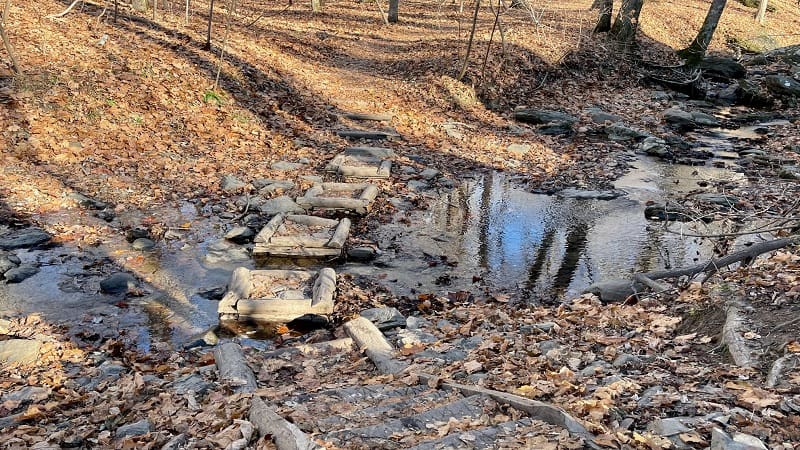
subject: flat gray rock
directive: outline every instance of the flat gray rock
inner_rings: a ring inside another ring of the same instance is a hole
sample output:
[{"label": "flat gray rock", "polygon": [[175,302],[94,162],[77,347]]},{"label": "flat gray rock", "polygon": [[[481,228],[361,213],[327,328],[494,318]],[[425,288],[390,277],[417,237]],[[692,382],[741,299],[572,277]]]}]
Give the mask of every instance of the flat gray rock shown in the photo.
[{"label": "flat gray rock", "polygon": [[419,174],[423,179],[428,180],[432,180],[437,177],[438,177],[440,173],[437,169],[428,168],[424,170]]},{"label": "flat gray rock", "polygon": [[256,234],[254,230],[248,227],[239,226],[233,228],[225,234],[224,238],[233,242],[237,244],[244,244],[252,241]]},{"label": "flat gray rock", "polygon": [[209,245],[207,254],[203,256],[203,261],[208,264],[212,265],[236,263],[250,260],[250,255],[246,248],[240,246],[224,240],[220,240]]},{"label": "flat gray rock", "polygon": [[135,289],[137,286],[136,280],[132,275],[125,273],[115,273],[100,282],[100,288],[101,292],[112,295],[126,293],[131,289]]},{"label": "flat gray rock", "polygon": [[198,395],[204,395],[214,385],[207,381],[201,376],[195,373],[191,373],[183,376],[177,379],[167,386],[173,390],[179,395],[181,395],[192,392]]},{"label": "flat gray rock", "polygon": [[23,264],[18,267],[13,268],[9,270],[4,273],[4,277],[7,283],[19,283],[37,274],[40,270],[38,267],[32,264]]},{"label": "flat gray rock", "polygon": [[120,439],[131,436],[138,436],[143,435],[149,433],[151,429],[151,425],[149,421],[145,419],[134,423],[130,424],[123,425],[117,428],[115,436],[118,439]]},{"label": "flat gray rock", "polygon": [[710,450],[767,450],[767,447],[756,437],[742,433],[736,433],[732,436],[718,428],[712,428]]},{"label": "flat gray rock", "polygon": [[578,121],[576,117],[566,113],[558,111],[532,108],[514,110],[514,118],[521,122],[539,125],[552,124],[562,124],[570,127]]},{"label": "flat gray rock", "polygon": [[437,337],[433,334],[422,331],[418,329],[403,329],[397,334],[398,342],[401,346],[408,345],[414,345],[424,343],[433,343],[438,341]]},{"label": "flat gray rock", "polygon": [[611,141],[627,141],[644,139],[651,136],[649,133],[643,131],[624,124],[621,122],[616,122],[605,127],[605,131]]},{"label": "flat gray rock", "polygon": [[623,193],[619,191],[608,191],[582,190],[569,188],[563,190],[558,193],[558,196],[564,198],[569,198],[579,200],[612,200],[623,195]]},{"label": "flat gray rock", "polygon": [[45,231],[39,228],[26,228],[28,229],[15,230],[0,237],[0,249],[5,250],[11,250],[23,248],[29,248],[49,242],[51,239],[51,235]]},{"label": "flat gray rock", "polygon": [[792,78],[787,76],[777,75],[766,76],[765,80],[766,86],[769,91],[778,96],[793,97],[800,97],[800,83]]},{"label": "flat gray rock", "polygon": [[33,402],[40,402],[48,398],[51,392],[49,388],[30,386],[26,386],[11,392],[10,392],[0,397],[0,402],[12,401],[16,401],[24,403]]},{"label": "flat gray rock", "polygon": [[263,213],[269,215],[275,215],[281,213],[304,213],[304,209],[288,196],[282,196],[265,201],[258,209]]},{"label": "flat gray rock", "polygon": [[599,108],[588,108],[586,111],[589,115],[592,121],[595,123],[601,124],[609,122],[613,123],[615,122],[619,122],[623,119],[621,117],[614,114],[609,113]]},{"label": "flat gray rock", "polygon": [[233,175],[226,175],[221,178],[220,185],[221,189],[226,193],[235,193],[245,188],[246,184]]},{"label": "flat gray rock", "polygon": [[10,340],[0,341],[0,361],[7,363],[18,363],[29,364],[35,362],[38,358],[39,352],[41,345],[40,341],[24,339],[8,339]]},{"label": "flat gray rock", "polygon": [[136,250],[143,251],[147,251],[152,250],[156,247],[156,243],[152,240],[147,238],[138,238],[132,242],[132,248]]},{"label": "flat gray rock", "polygon": [[273,170],[284,171],[293,171],[301,168],[305,165],[301,163],[296,163],[285,161],[279,161],[272,164],[271,167]]},{"label": "flat gray rock", "polygon": [[380,307],[378,308],[372,308],[361,311],[360,315],[375,324],[378,329],[382,331],[398,327],[403,327],[406,323],[406,319],[396,308],[390,307]]}]

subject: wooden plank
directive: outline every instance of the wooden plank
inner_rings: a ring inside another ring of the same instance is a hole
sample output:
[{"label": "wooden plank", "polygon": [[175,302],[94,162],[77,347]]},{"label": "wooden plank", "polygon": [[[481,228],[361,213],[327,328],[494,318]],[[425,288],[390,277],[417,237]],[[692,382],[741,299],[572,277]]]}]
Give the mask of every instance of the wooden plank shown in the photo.
[{"label": "wooden plank", "polygon": [[346,240],[349,235],[351,225],[351,221],[347,218],[343,218],[340,222],[335,231],[333,236],[330,240],[325,246],[330,248],[334,248],[339,249],[343,248]]},{"label": "wooden plank", "polygon": [[323,257],[340,256],[342,252],[342,248],[314,248],[292,247],[272,247],[264,245],[256,245],[253,249],[253,255],[293,256],[302,257]]},{"label": "wooden plank", "polygon": [[344,150],[344,155],[349,156],[372,157],[370,158],[383,159],[392,158],[396,155],[392,149],[383,147],[371,147],[357,146],[355,147],[349,147]]},{"label": "wooden plank", "polygon": [[321,247],[325,247],[330,240],[330,238],[318,238],[301,235],[289,235],[285,236],[273,236],[266,245],[269,247],[303,247],[308,248]]},{"label": "wooden plank", "polygon": [[360,199],[370,203],[374,201],[377,196],[379,192],[378,187],[372,184],[367,184],[360,196]]},{"label": "wooden plank", "polygon": [[274,443],[278,450],[313,450],[317,447],[308,436],[304,433],[295,425],[287,421],[281,417],[259,397],[254,396],[251,401],[251,405],[248,419],[255,427],[262,437],[271,436]]},{"label": "wooden plank", "polygon": [[367,355],[373,362],[381,373],[388,374],[395,374],[400,372],[407,367],[406,363],[394,359],[395,350],[389,343],[384,336],[372,322],[363,317],[359,317],[344,324],[344,328],[347,333],[359,347],[364,350]]},{"label": "wooden plank", "polygon": [[383,140],[402,137],[398,133],[394,132],[358,130],[341,130],[337,132],[338,136],[350,139],[380,140]]},{"label": "wooden plank", "polygon": [[217,310],[218,314],[233,315],[238,314],[238,311],[236,309],[236,304],[240,298],[235,292],[228,291],[225,295],[219,302]]},{"label": "wooden plank", "polygon": [[324,171],[329,172],[337,172],[344,161],[347,155],[341,154],[337,154],[326,166]]},{"label": "wooden plank", "polygon": [[251,272],[248,268],[240,267],[235,269],[228,284],[228,291],[235,293],[238,298],[248,298],[252,291],[252,283]]},{"label": "wooden plank", "polygon": [[[598,450],[602,448],[594,442],[594,435],[579,422],[565,411],[557,406],[508,393],[475,386],[461,384],[448,381],[438,382],[439,387],[443,389],[457,390],[464,395],[487,395],[496,401],[513,407],[528,414],[535,419],[564,428],[574,436],[582,438],[590,448]],[[416,374],[422,382],[427,383],[438,380],[438,378],[427,374]]]},{"label": "wooden plank", "polygon": [[326,304],[330,304],[331,314],[333,310],[333,299],[336,286],[336,274],[334,270],[330,268],[324,268],[320,270],[315,282],[313,289],[312,304],[314,306],[327,308]]},{"label": "wooden plank", "polygon": [[283,222],[285,217],[283,213],[279,213],[274,216],[267,224],[256,236],[254,239],[255,244],[268,242]]},{"label": "wooden plank", "polygon": [[392,120],[394,114],[382,113],[345,113],[341,115],[348,119],[354,120],[365,121],[372,121],[387,122]]},{"label": "wooden plank", "polygon": [[219,379],[233,386],[235,392],[239,393],[254,392],[257,388],[257,383],[254,375],[247,363],[241,348],[238,344],[230,342],[216,347],[213,352],[216,364],[219,374]]},{"label": "wooden plank", "polygon": [[339,221],[332,219],[324,218],[315,216],[305,215],[290,215],[285,218],[288,220],[301,225],[312,226],[328,227],[332,228],[338,225]]}]

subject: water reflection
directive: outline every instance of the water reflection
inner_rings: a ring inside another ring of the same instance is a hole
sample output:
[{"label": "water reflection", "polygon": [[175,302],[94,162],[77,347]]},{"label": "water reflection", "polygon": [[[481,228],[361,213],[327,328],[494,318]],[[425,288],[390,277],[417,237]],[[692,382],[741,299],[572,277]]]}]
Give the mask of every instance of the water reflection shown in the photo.
[{"label": "water reflection", "polygon": [[665,232],[658,223],[648,222],[643,215],[644,203],[649,200],[660,201],[668,192],[686,190],[688,185],[697,190],[697,180],[730,176],[730,172],[684,171],[677,166],[668,166],[648,159],[617,183],[616,188],[626,191],[628,195],[610,201],[588,200],[533,194],[514,187],[513,183],[501,173],[490,173],[467,182],[444,199],[444,205],[433,212],[435,222],[451,239],[461,270],[479,272],[495,288],[511,290],[520,289],[524,296],[537,300],[576,295],[587,286],[602,279],[625,277],[634,271],[644,271],[689,265],[710,254],[711,250],[696,239]]}]

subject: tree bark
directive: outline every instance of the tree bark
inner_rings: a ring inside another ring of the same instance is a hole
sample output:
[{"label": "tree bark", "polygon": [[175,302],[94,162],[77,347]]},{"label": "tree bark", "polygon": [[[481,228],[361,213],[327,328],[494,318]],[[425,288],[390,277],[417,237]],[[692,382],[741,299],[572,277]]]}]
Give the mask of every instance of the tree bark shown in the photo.
[{"label": "tree bark", "polygon": [[322,12],[323,6],[323,1],[321,0],[313,0],[311,1],[312,5],[312,10],[315,14],[316,13]]},{"label": "tree bark", "polygon": [[704,57],[714,33],[716,29],[725,6],[728,0],[712,0],[712,2],[703,24],[698,34],[690,45],[685,49],[678,52],[678,55],[687,60],[688,64],[696,64],[701,61]]},{"label": "tree bark", "polygon": [[398,18],[399,0],[389,0],[388,19],[389,23],[398,23]]},{"label": "tree bark", "polygon": [[207,31],[207,38],[205,46],[206,51],[211,49],[212,22],[213,16],[214,0],[211,0],[210,2],[208,18]]},{"label": "tree bark", "polygon": [[611,30],[612,20],[613,0],[597,0],[593,6],[599,7],[599,12],[598,21],[594,29],[594,32],[607,32]]},{"label": "tree bark", "polygon": [[610,31],[611,35],[619,42],[626,46],[633,43],[635,40],[639,17],[643,4],[643,0],[623,0],[619,11],[613,26]]},{"label": "tree bark", "polygon": [[462,80],[466,72],[468,65],[468,63],[472,48],[480,5],[480,0],[476,0],[474,13],[472,22],[472,26],[467,48],[466,52],[460,72],[457,78],[458,82]]},{"label": "tree bark", "polygon": [[10,59],[12,63],[12,68],[15,73],[21,73],[20,66],[4,28],[6,18],[7,18],[10,7],[11,0],[6,0],[2,14],[0,17],[0,36],[6,49]]},{"label": "tree bark", "polygon": [[756,15],[756,20],[760,23],[758,24],[764,25],[765,23],[765,18],[768,5],[768,0],[760,0],[759,5],[758,11]]}]

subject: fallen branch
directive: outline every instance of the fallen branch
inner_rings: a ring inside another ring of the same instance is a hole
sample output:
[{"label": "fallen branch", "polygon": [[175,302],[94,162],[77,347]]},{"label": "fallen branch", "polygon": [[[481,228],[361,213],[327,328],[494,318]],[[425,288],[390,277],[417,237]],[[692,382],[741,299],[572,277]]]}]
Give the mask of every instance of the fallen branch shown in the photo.
[{"label": "fallen branch", "polygon": [[758,363],[753,357],[753,353],[747,342],[740,331],[745,328],[741,312],[743,308],[743,303],[739,297],[734,293],[728,284],[723,283],[712,290],[711,295],[718,300],[725,303],[726,317],[722,330],[721,340],[736,365],[742,367],[753,367]]},{"label": "fallen branch", "polygon": [[309,437],[295,425],[287,421],[280,416],[260,398],[256,396],[252,398],[249,416],[249,421],[253,423],[261,436],[271,436],[278,450],[309,450],[317,448]]},{"label": "fallen branch", "polygon": [[244,357],[241,347],[235,343],[225,343],[214,350],[214,357],[219,373],[219,379],[228,383],[234,387],[234,391],[239,393],[254,392],[257,388],[257,382],[253,372],[248,365]]},{"label": "fallen branch", "polygon": [[74,0],[65,10],[60,13],[52,15],[46,16],[48,18],[53,19],[62,17],[68,14],[76,5],[85,0]]}]

